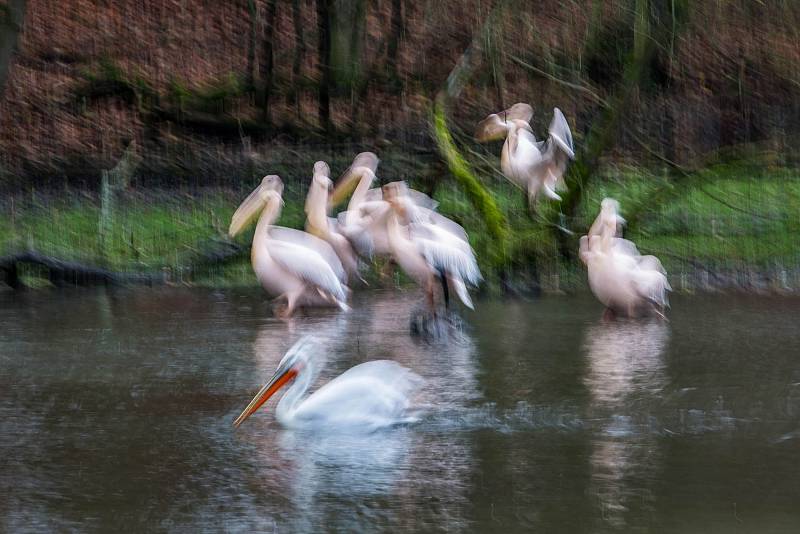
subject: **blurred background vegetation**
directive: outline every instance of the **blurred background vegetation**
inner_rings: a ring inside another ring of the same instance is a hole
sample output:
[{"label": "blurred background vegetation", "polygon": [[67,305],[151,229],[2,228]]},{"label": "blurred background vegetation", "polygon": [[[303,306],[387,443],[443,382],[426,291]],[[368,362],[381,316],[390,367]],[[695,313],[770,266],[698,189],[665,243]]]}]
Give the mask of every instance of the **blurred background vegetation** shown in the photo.
[{"label": "blurred background vegetation", "polygon": [[[303,226],[302,202],[315,160],[326,160],[337,176],[360,150],[374,150],[382,160],[378,175],[383,182],[404,179],[440,200],[440,210],[466,226],[492,290],[519,292],[570,289],[586,278],[576,258],[577,239],[594,217],[604,195],[617,197],[630,224],[626,234],[645,252],[660,256],[677,288],[732,286],[784,290],[800,286],[800,174],[797,170],[800,123],[800,3],[789,1],[585,0],[579,1],[465,0],[232,0],[224,3],[183,0],[0,0],[0,257],[28,250],[123,271],[158,271],[172,281],[217,284],[254,283],[246,254],[223,238],[232,211],[265,173],[278,173],[288,185],[282,225]],[[554,106],[563,110],[572,128],[578,155],[569,172],[565,200],[530,213],[523,195],[500,176],[499,144],[477,145],[471,135],[480,119],[517,101],[534,105],[533,131],[544,137]]]}]

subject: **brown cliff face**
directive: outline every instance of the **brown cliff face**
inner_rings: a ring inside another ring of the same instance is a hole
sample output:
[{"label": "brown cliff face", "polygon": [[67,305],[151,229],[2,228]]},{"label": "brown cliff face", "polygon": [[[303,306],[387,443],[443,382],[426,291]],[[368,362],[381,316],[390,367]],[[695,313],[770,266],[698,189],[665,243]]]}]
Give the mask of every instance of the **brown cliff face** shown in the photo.
[{"label": "brown cliff face", "polygon": [[[413,149],[426,144],[431,100],[491,8],[482,1],[336,0],[205,0],[27,0],[21,32],[0,107],[0,175],[19,184],[82,178],[92,184],[101,169],[111,167],[129,141],[136,140],[145,155],[144,169],[168,182],[175,169],[200,181],[211,179],[224,168],[211,163],[228,158],[234,167],[252,149],[264,155],[273,144],[350,142],[381,146],[385,140]],[[638,139],[668,158],[682,162],[722,146],[770,139],[779,150],[800,125],[800,109],[795,102],[800,82],[800,8],[792,3],[765,6],[745,1],[693,4],[683,28],[661,28],[658,54],[625,117],[614,154],[636,158],[644,153]],[[488,33],[483,61],[451,112],[467,132],[482,116],[518,101],[530,101],[536,109],[535,129],[544,132],[553,105],[564,109],[579,139],[616,83],[634,39],[630,2],[505,2],[499,22]],[[650,0],[650,10],[665,9],[671,2]]]}]

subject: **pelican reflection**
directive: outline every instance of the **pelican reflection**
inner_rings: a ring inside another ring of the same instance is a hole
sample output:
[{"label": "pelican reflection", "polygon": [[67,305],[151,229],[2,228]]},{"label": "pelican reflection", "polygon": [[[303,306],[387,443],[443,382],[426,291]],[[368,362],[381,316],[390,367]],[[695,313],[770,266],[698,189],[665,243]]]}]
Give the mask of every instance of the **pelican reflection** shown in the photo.
[{"label": "pelican reflection", "polygon": [[670,335],[668,325],[661,321],[644,322],[633,320],[622,320],[614,322],[599,322],[587,327],[585,346],[588,359],[588,371],[584,381],[591,394],[590,417],[602,421],[593,434],[590,461],[592,477],[591,490],[597,497],[602,522],[615,527],[630,527],[627,517],[647,518],[649,514],[627,513],[632,508],[648,510],[653,507],[654,498],[650,486],[657,477],[662,454],[658,446],[657,436],[647,430],[651,420],[648,406],[658,402],[666,382],[665,364],[662,357]]}]

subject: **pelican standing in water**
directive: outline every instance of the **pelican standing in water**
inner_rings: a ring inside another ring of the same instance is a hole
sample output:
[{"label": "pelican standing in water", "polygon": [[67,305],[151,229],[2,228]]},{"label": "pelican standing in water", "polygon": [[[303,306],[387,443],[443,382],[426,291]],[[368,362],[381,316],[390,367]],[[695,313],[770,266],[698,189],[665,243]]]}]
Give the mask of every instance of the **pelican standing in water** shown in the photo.
[{"label": "pelican standing in water", "polygon": [[229,231],[231,237],[235,236],[251,223],[254,218],[260,214],[252,241],[251,258],[254,271],[260,283],[268,293],[286,301],[286,308],[281,315],[290,316],[297,306],[319,306],[334,305],[346,310],[347,288],[345,284],[345,273],[340,261],[329,244],[308,233],[272,225],[279,216],[283,202],[281,196],[283,185],[278,175],[265,176],[260,185],[246,198],[233,215]]},{"label": "pelican standing in water", "polygon": [[497,114],[493,113],[478,124],[475,136],[479,143],[506,138],[501,153],[501,170],[510,181],[527,192],[530,205],[533,207],[540,193],[552,200],[560,201],[561,197],[555,191],[566,189],[563,178],[569,159],[574,159],[574,149],[570,128],[562,112],[556,107],[549,129],[549,138],[545,141],[537,142],[530,125],[534,110],[529,104],[518,103],[510,108]]},{"label": "pelican standing in water", "polygon": [[436,277],[440,280],[446,306],[449,299],[449,285],[451,285],[462,302],[472,310],[473,305],[465,284],[477,285],[482,278],[473,252],[462,227],[435,212],[418,207],[406,193],[402,183],[391,183],[384,186],[384,197],[392,207],[392,212],[389,216],[387,230],[389,244],[393,258],[408,276],[415,280],[426,293],[428,304],[435,316],[435,302],[434,293]]},{"label": "pelican standing in water", "polygon": [[329,197],[333,184],[330,178],[330,168],[324,161],[317,161],[314,166],[314,173],[305,204],[305,211],[307,216],[306,225],[306,231],[318,237],[328,243],[336,253],[349,277],[356,277],[360,279],[358,257],[348,239],[340,231],[337,219],[328,217]]},{"label": "pelican standing in water", "polygon": [[587,266],[590,289],[599,301],[604,304],[611,313],[631,317],[654,313],[663,318],[663,313],[668,304],[667,292],[671,290],[665,271],[660,261],[653,255],[642,256],[633,242],[616,236],[621,235],[621,226],[624,221],[618,213],[619,205],[616,200],[607,198],[602,201],[600,213],[591,227],[589,234],[581,237],[579,251],[581,259]]},{"label": "pelican standing in water", "polygon": [[[375,174],[379,161],[375,153],[365,152],[357,155],[351,165],[339,179],[331,197],[331,202],[334,206],[340,202],[352,191],[347,210],[338,215],[339,231],[349,239],[353,247],[362,258],[369,259],[376,257],[389,257],[391,253],[387,231],[388,220],[391,210],[389,204],[383,196],[382,188],[370,188],[376,178]],[[420,206],[431,209],[437,205],[431,198],[422,193],[406,187],[407,194]]]},{"label": "pelican standing in water", "polygon": [[318,370],[313,353],[319,350],[312,339],[306,337],[299,340],[286,354],[280,362],[272,378],[264,385],[234,422],[236,428],[284,386],[291,385],[279,402],[275,412],[279,423],[288,428],[334,428],[362,431],[372,431],[379,428],[414,421],[411,396],[423,380],[410,370],[393,361],[381,360],[372,361],[355,366],[321,387],[310,396],[304,396],[317,376]]}]

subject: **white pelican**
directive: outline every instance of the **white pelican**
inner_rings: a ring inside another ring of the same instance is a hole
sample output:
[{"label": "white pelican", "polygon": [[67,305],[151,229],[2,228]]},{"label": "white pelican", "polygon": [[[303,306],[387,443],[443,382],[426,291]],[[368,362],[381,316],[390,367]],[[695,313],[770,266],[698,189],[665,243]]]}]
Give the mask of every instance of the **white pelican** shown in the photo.
[{"label": "white pelican", "polygon": [[340,260],[348,276],[360,278],[358,271],[358,258],[347,237],[341,233],[337,219],[328,217],[329,193],[333,186],[330,176],[330,168],[324,161],[317,161],[314,166],[314,173],[305,204],[305,212],[307,216],[306,225],[306,231],[316,236],[330,244]]},{"label": "white pelican", "polygon": [[440,279],[446,305],[448,301],[448,284],[452,285],[460,299],[468,308],[473,309],[472,302],[465,284],[477,285],[482,278],[473,252],[462,227],[435,212],[416,206],[400,183],[392,183],[384,186],[384,196],[392,207],[392,212],[388,218],[387,235],[393,258],[409,277],[415,280],[426,292],[429,305],[434,310],[434,291],[436,276]]},{"label": "white pelican", "polygon": [[655,256],[642,256],[631,241],[617,237],[622,219],[616,212],[618,204],[614,199],[605,199],[602,204],[603,208],[591,228],[590,234],[581,237],[579,250],[581,259],[587,266],[590,288],[599,301],[614,313],[634,317],[652,312],[663,317],[663,310],[668,306],[667,291],[671,290],[664,268]]},{"label": "white pelican", "polygon": [[541,143],[537,141],[530,126],[533,110],[529,104],[518,103],[499,114],[491,114],[477,125],[476,139],[481,142],[505,138],[501,156],[501,168],[504,175],[515,184],[527,192],[530,204],[533,206],[540,192],[552,200],[560,201],[561,197],[556,193],[556,189],[565,189],[563,177],[569,159],[574,159],[574,148],[569,126],[562,112],[556,107],[549,129],[549,138]]},{"label": "white pelican", "polygon": [[[370,259],[377,255],[386,257],[391,255],[387,232],[388,218],[391,210],[389,204],[383,197],[382,188],[370,188],[376,177],[375,173],[379,161],[375,153],[365,152],[357,155],[351,165],[340,178],[332,195],[332,204],[339,203],[352,189],[353,191],[347,210],[338,215],[339,231],[349,239],[353,247],[361,257]],[[436,202],[422,192],[407,188],[405,182],[397,182],[402,184],[406,193],[417,205],[427,209],[436,208]]]},{"label": "white pelican", "polygon": [[251,248],[251,261],[258,280],[267,292],[279,298],[285,298],[287,303],[283,316],[290,316],[298,305],[322,306],[332,304],[346,310],[347,288],[344,284],[346,275],[340,261],[331,247],[324,241],[308,233],[287,228],[271,226],[279,216],[282,203],[281,194],[284,186],[278,175],[265,176],[260,185],[246,198],[233,215],[228,234],[233,237],[242,231],[260,213]]},{"label": "white pelican", "polygon": [[310,337],[303,337],[284,356],[271,379],[264,385],[234,422],[236,428],[251,415],[282,387],[291,383],[290,387],[280,400],[276,409],[276,416],[279,423],[288,428],[345,428],[351,430],[371,431],[381,427],[415,421],[410,397],[422,382],[421,378],[411,371],[395,362],[386,360],[371,361],[355,366],[321,387],[311,395],[303,397],[317,376],[314,353],[320,350]]}]

